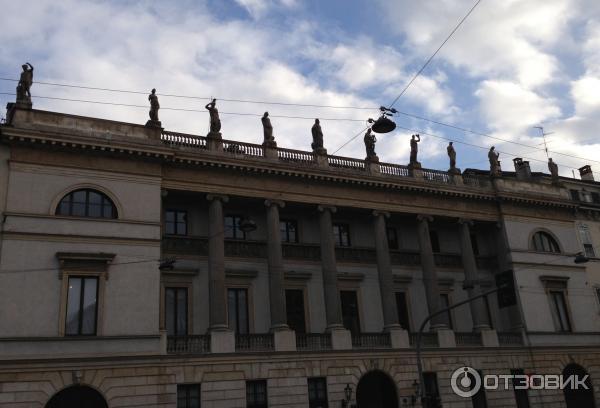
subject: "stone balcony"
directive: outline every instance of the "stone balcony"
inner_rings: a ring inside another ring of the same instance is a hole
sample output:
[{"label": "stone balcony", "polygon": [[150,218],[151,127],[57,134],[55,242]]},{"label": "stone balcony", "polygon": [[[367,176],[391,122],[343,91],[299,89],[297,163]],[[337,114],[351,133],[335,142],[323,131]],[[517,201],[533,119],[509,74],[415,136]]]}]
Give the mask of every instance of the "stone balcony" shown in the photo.
[{"label": "stone balcony", "polygon": [[[164,236],[162,242],[162,251],[167,256],[187,255],[208,256],[208,239],[204,237],[178,236]],[[267,259],[267,245],[266,241],[232,240],[225,239],[225,256],[236,258],[258,258]],[[336,260],[341,263],[376,264],[376,248],[352,247],[336,247]],[[319,244],[295,244],[283,243],[282,248],[284,259],[292,260],[317,261],[321,260],[320,248]],[[390,250],[392,265],[417,266],[421,264],[420,255],[417,251],[408,251]],[[461,255],[453,253],[435,253],[434,257],[436,266],[450,268],[462,268],[462,263]],[[476,265],[481,269],[490,270],[496,268],[496,258],[492,256],[478,256]]]}]

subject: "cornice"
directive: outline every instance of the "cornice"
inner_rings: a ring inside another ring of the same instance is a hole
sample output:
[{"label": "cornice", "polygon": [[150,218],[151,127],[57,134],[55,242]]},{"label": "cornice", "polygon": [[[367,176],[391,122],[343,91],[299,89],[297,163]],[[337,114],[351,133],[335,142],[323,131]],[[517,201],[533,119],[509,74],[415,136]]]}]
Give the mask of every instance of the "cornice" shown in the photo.
[{"label": "cornice", "polygon": [[130,159],[160,161],[164,166],[223,169],[285,177],[290,177],[325,182],[341,183],[349,185],[405,191],[451,198],[472,199],[484,201],[505,201],[528,205],[552,207],[573,210],[578,208],[577,204],[565,199],[545,196],[529,196],[488,188],[463,185],[444,184],[407,177],[380,175],[368,173],[361,175],[352,170],[313,167],[300,164],[284,163],[266,158],[256,159],[246,156],[239,158],[193,147],[169,146],[158,140],[141,139],[107,134],[105,137],[94,136],[49,130],[23,129],[5,125],[1,127],[0,142],[45,149],[58,149],[64,151],[78,151],[85,154],[118,156]]}]

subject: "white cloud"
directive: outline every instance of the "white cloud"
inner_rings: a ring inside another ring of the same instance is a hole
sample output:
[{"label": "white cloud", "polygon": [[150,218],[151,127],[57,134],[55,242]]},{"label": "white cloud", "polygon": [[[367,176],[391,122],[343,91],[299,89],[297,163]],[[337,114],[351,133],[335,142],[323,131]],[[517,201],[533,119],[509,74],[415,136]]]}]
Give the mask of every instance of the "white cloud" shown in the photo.
[{"label": "white cloud", "polygon": [[[443,48],[438,57],[445,60],[475,76],[491,76],[497,79],[517,80],[526,87],[537,86],[550,82],[558,68],[558,61],[554,56],[546,52],[546,48],[560,41],[569,21],[573,14],[570,0],[508,0],[499,2],[482,2]],[[380,4],[389,23],[389,28],[406,37],[415,50],[425,58],[434,51],[474,3],[469,0],[450,0],[431,2],[415,2],[407,0],[390,2],[381,0]]]},{"label": "white cloud", "polygon": [[251,16],[255,19],[259,19],[263,17],[273,8],[281,7],[293,9],[299,7],[298,0],[235,0],[240,6],[244,7]]},{"label": "white cloud", "polygon": [[482,116],[493,130],[501,130],[515,136],[522,131],[559,116],[561,111],[551,99],[543,98],[534,92],[524,88],[517,83],[505,81],[495,81],[489,80],[483,82],[475,94],[479,99]]}]

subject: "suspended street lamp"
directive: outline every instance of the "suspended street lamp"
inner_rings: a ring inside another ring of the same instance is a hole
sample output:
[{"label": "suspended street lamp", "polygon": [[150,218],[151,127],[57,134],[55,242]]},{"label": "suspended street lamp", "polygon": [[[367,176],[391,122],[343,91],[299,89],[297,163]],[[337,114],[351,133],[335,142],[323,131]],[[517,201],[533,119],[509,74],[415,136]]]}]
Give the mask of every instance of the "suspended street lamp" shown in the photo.
[{"label": "suspended street lamp", "polygon": [[396,128],[396,124],[392,120],[387,117],[393,116],[393,114],[398,112],[393,108],[387,108],[382,106],[379,108],[382,113],[380,117],[376,120],[369,118],[367,123],[372,123],[371,128],[373,132],[378,133],[388,133],[392,131]]}]

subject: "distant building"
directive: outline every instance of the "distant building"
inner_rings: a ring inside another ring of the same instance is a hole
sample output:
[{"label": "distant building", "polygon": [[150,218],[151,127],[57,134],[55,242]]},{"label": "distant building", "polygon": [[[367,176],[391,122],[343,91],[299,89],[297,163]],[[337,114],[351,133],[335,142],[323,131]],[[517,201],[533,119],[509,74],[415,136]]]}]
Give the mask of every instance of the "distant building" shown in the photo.
[{"label": "distant building", "polygon": [[[429,313],[494,288],[497,273],[514,270],[518,304],[500,309],[494,294],[434,318],[423,337],[425,406],[482,407],[593,406],[596,390],[483,390],[466,399],[455,394],[450,386],[452,373],[465,365],[485,374],[588,374],[591,385],[600,386],[600,269],[595,261],[600,250],[600,183],[562,178],[554,184],[549,175],[533,172],[521,161],[517,171],[490,178],[489,172],[467,170],[460,174],[334,156],[168,132],[154,127],[12,107],[0,135],[0,407],[79,407],[78,398],[92,407],[340,407],[351,390],[350,403],[363,407],[413,407],[418,378],[415,351],[416,331]],[[591,261],[574,264],[575,254],[582,251]]]}]

